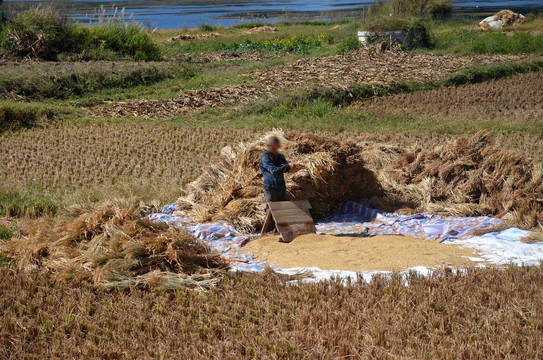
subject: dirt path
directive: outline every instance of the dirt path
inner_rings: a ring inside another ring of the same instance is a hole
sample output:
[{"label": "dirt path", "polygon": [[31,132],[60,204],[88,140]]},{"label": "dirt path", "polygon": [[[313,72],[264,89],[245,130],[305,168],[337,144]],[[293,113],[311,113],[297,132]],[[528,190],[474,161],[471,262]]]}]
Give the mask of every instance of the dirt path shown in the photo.
[{"label": "dirt path", "polygon": [[247,74],[247,84],[224,86],[215,89],[187,91],[172,99],[142,100],[119,102],[113,105],[100,106],[87,109],[94,116],[117,117],[166,118],[205,107],[225,106],[244,103],[259,96],[269,96],[274,89],[293,89],[313,85],[342,88],[355,84],[393,84],[401,81],[422,82],[438,79],[456,72],[465,67],[475,64],[486,65],[509,61],[521,60],[527,56],[493,56],[481,55],[477,56],[431,55],[413,55],[404,52],[390,51],[383,53],[376,53],[366,49],[344,55],[301,59],[292,64]]},{"label": "dirt path", "polygon": [[261,259],[282,267],[307,267],[316,266],[324,270],[348,270],[353,271],[368,270],[386,270],[401,271],[413,266],[442,267],[446,266],[458,268],[476,265],[467,257],[476,257],[473,250],[462,248],[456,245],[444,244],[435,241],[405,236],[377,236],[364,238],[358,237],[321,235],[302,235],[289,244],[279,242],[277,236],[252,240],[241,251],[257,255]]}]

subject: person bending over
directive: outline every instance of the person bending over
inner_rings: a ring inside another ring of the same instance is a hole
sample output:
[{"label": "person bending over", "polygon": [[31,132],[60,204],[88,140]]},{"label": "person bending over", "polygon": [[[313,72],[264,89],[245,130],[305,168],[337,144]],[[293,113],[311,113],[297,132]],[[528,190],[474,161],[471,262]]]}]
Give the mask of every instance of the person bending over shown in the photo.
[{"label": "person bending over", "polygon": [[275,136],[270,136],[267,141],[267,151],[264,152],[261,157],[261,168],[264,180],[264,199],[265,203],[279,201],[287,201],[286,184],[284,178],[284,172],[295,172],[300,170],[300,165],[293,163],[288,163],[284,155],[279,150],[281,146],[279,138]]}]

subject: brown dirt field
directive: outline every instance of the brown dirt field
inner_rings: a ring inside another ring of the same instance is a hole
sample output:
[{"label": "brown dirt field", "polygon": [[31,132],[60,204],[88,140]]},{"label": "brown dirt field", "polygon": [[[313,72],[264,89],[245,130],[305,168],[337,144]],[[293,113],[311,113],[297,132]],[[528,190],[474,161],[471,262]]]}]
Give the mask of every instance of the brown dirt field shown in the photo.
[{"label": "brown dirt field", "polygon": [[100,106],[87,109],[91,115],[109,117],[127,117],[166,118],[205,107],[215,107],[243,103],[264,95],[270,96],[271,91],[278,89],[292,89],[312,85],[343,88],[355,84],[391,84],[404,81],[422,82],[447,76],[473,64],[486,65],[525,59],[525,55],[511,56],[494,56],[480,55],[476,56],[432,55],[413,55],[403,52],[390,51],[383,53],[376,53],[366,49],[348,54],[298,60],[292,64],[277,67],[269,70],[247,74],[247,84],[223,86],[215,89],[188,91],[173,99],[141,100],[121,102],[108,106]]},{"label": "brown dirt field", "polygon": [[343,270],[358,271],[362,270],[401,271],[415,266],[441,267],[446,266],[456,268],[468,267],[477,264],[466,258],[476,256],[472,249],[466,249],[456,245],[441,244],[435,241],[407,236],[386,236],[380,235],[366,238],[360,237],[309,234],[300,236],[290,243],[279,242],[279,236],[274,236],[254,239],[241,249],[246,253],[253,253],[261,259],[282,267],[318,267],[324,270]]},{"label": "brown dirt field", "polygon": [[416,115],[426,115],[438,117],[465,117],[480,120],[502,118],[508,121],[524,121],[529,122],[541,120],[543,116],[543,71],[538,73],[524,74],[504,79],[490,81],[483,83],[455,88],[442,88],[430,91],[384,97],[376,97],[366,101],[362,101],[357,104],[363,110],[370,111],[379,116],[384,116],[391,113],[404,113]]}]

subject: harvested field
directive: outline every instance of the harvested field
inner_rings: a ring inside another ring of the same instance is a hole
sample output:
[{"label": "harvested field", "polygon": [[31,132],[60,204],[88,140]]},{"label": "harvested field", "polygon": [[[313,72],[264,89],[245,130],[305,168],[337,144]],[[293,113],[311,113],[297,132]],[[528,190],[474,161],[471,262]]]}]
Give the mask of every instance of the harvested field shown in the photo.
[{"label": "harvested field", "polygon": [[412,359],[539,359],[543,345],[543,291],[543,267],[511,267],[505,270],[491,269],[470,269],[465,276],[436,274],[427,278],[411,276],[407,287],[400,278],[374,280],[370,285],[342,285],[335,281],[286,287],[278,276],[268,275],[225,277],[216,291],[202,292],[186,290],[173,292],[115,289],[97,289],[85,282],[59,282],[42,273],[21,274],[0,268],[0,284],[11,284],[0,288],[0,358],[30,357],[41,358],[139,358],[286,359],[389,358]]},{"label": "harvested field", "polygon": [[457,245],[440,244],[436,241],[405,236],[383,235],[368,237],[356,237],[308,234],[298,237],[290,243],[279,242],[279,236],[275,236],[253,239],[241,249],[246,253],[258,255],[259,259],[285,268],[298,267],[318,267],[324,270],[376,271],[401,271],[414,266],[463,268],[475,265],[468,257],[475,257],[473,250],[461,248]]},{"label": "harvested field", "polygon": [[466,56],[462,57],[449,55],[438,56],[426,55],[412,55],[404,52],[388,51],[384,53],[374,53],[365,49],[357,52],[320,58],[311,58],[300,60],[292,64],[252,73],[248,75],[246,84],[231,86],[224,86],[216,89],[192,91],[187,92],[174,99],[142,100],[123,102],[108,106],[101,106],[88,109],[90,113],[96,116],[165,118],[180,114],[207,106],[215,107],[243,103],[261,96],[271,96],[271,91],[279,89],[293,89],[305,86],[318,85],[329,87],[345,88],[354,84],[376,84],[389,85],[404,81],[419,82],[438,79],[456,72],[465,67],[475,64],[486,65],[523,59],[527,56]]},{"label": "harvested field", "polygon": [[112,106],[102,106],[89,109],[90,113],[95,116],[114,117],[122,117],[167,118],[179,114],[205,107],[213,107],[233,105],[240,105],[258,97],[258,95],[262,94],[262,90],[257,86],[249,84],[237,85],[225,86],[217,89],[205,90],[195,90],[184,92],[179,98],[121,102],[117,102]]},{"label": "harvested field", "polygon": [[182,286],[195,287],[209,287],[217,283],[217,270],[228,268],[228,263],[181,229],[141,219],[149,212],[156,209],[137,202],[125,207],[109,202],[95,209],[84,209],[73,207],[63,216],[52,218],[45,217],[31,222],[23,228],[21,235],[0,244],[0,250],[3,256],[14,260],[14,265],[20,270],[29,271],[37,269],[50,272],[61,278],[85,278],[97,285],[116,286],[140,285],[145,286],[158,285],[170,288]]},{"label": "harvested field", "polygon": [[421,92],[383,97],[377,97],[357,103],[360,109],[371,112],[379,116],[384,116],[391,113],[405,113],[415,115],[422,115],[452,119],[461,117],[479,121],[498,118],[511,122],[528,122],[541,121],[543,117],[543,72],[517,75],[514,77],[454,88],[442,88],[425,92]]},{"label": "harvested field", "polygon": [[[41,128],[36,128],[0,137],[0,184],[7,188],[40,190],[46,193],[71,193],[74,189],[87,188],[98,185],[109,185],[122,181],[134,184],[151,182],[163,188],[177,187],[178,192],[184,184],[195,179],[202,172],[201,167],[218,158],[220,149],[233,141],[246,141],[253,137],[252,133],[242,129],[236,130],[187,128],[155,124],[150,126],[131,124],[125,127],[121,124],[93,123],[87,125],[81,124],[62,124]],[[169,193],[170,200],[179,195]]]},{"label": "harvested field", "polygon": [[173,42],[180,41],[188,41],[198,39],[203,39],[219,37],[222,35],[220,33],[212,32],[214,33],[196,34],[182,34],[171,38],[167,41]]}]

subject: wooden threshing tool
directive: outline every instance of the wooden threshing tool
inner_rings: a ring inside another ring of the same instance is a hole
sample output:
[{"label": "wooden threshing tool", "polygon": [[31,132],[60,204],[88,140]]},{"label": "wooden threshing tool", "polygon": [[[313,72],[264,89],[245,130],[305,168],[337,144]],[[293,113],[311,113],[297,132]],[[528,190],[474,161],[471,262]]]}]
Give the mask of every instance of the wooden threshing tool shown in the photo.
[{"label": "wooden threshing tool", "polygon": [[266,232],[273,218],[277,229],[281,235],[284,242],[290,242],[298,236],[311,233],[316,233],[316,229],[312,218],[309,212],[311,206],[308,200],[303,200],[299,201],[291,201],[271,202],[267,204],[268,210],[262,230],[261,235]]}]

